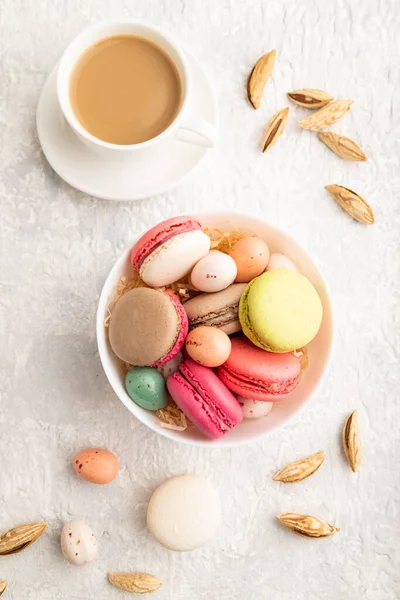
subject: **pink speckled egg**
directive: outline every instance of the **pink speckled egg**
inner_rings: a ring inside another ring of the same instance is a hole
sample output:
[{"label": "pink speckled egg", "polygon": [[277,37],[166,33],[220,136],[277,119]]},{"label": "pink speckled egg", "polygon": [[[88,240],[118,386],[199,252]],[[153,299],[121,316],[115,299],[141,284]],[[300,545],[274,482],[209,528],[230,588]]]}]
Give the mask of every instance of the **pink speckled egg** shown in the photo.
[{"label": "pink speckled egg", "polygon": [[105,484],[110,482],[115,478],[118,473],[119,467],[118,461],[114,454],[105,449],[99,448],[90,448],[79,451],[72,459],[72,466],[77,474],[84,479],[92,483],[99,484]]},{"label": "pink speckled egg", "polygon": [[210,251],[207,255],[198,262],[193,269],[190,276],[191,282],[198,290],[205,292],[217,292],[222,290],[232,284],[235,279],[237,272],[236,262],[228,255],[219,251]]},{"label": "pink speckled egg", "polygon": [[267,267],[269,256],[269,250],[267,244],[260,238],[252,236],[248,236],[242,238],[235,243],[231,250],[230,255],[235,261],[237,268],[236,282],[247,283],[262,273]]},{"label": "pink speckled egg", "polygon": [[193,360],[204,366],[213,368],[222,365],[227,359],[231,351],[231,341],[228,335],[218,328],[209,326],[200,326],[190,331],[186,339],[186,351]]},{"label": "pink speckled egg", "polygon": [[278,253],[273,253],[270,257],[268,262],[267,271],[275,269],[286,269],[294,271],[298,271],[296,266],[289,258],[282,254]]}]

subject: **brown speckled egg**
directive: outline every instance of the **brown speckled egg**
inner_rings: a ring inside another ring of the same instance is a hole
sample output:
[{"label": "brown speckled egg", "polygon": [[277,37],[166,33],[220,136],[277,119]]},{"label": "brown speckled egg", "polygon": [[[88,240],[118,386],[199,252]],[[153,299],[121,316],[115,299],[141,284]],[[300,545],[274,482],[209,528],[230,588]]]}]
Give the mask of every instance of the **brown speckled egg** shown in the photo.
[{"label": "brown speckled egg", "polygon": [[249,236],[239,239],[234,245],[230,253],[236,264],[237,268],[237,274],[235,282],[247,283],[262,273],[267,266],[269,258],[269,250],[267,244],[261,239],[257,237]]},{"label": "brown speckled egg", "polygon": [[187,352],[192,359],[202,365],[208,367],[217,367],[224,363],[227,359],[231,351],[231,341],[227,334],[215,327],[201,326],[190,331],[186,339],[186,348]]},{"label": "brown speckled egg", "polygon": [[73,458],[72,463],[75,472],[82,478],[92,483],[99,484],[105,484],[110,482],[115,478],[118,473],[119,467],[118,460],[114,454],[105,449],[99,448],[90,448],[79,451]]}]

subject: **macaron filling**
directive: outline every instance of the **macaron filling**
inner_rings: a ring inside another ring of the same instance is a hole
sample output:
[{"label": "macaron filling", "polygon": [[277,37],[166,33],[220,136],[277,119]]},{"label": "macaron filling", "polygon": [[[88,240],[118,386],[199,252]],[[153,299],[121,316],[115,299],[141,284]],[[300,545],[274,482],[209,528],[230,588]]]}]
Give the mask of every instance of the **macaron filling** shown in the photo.
[{"label": "macaron filling", "polygon": [[157,231],[151,239],[140,249],[135,257],[132,256],[132,263],[136,270],[139,270],[146,258],[166,242],[177,235],[200,229],[202,228],[199,222],[195,220],[186,220],[170,225],[169,230],[167,231]]},{"label": "macaron filling", "polygon": [[261,391],[273,395],[278,395],[288,394],[295,390],[300,380],[300,374],[293,378],[282,381],[268,382],[253,378],[241,376],[240,374],[234,372],[225,366],[222,366],[220,369],[227,381],[231,384],[237,386],[237,389],[255,392]]},{"label": "macaron filling", "polygon": [[220,406],[216,405],[213,399],[204,388],[184,362],[183,364],[179,366],[179,371],[172,376],[193,393],[194,390],[193,398],[196,402],[201,404],[201,408],[219,431],[223,434],[237,424],[231,417],[221,410]]},{"label": "macaron filling", "polygon": [[189,319],[189,328],[192,329],[202,325],[207,326],[211,326],[218,327],[229,324],[238,320],[238,314],[239,302],[228,307],[223,307],[218,311],[214,311],[204,315],[195,318]]}]

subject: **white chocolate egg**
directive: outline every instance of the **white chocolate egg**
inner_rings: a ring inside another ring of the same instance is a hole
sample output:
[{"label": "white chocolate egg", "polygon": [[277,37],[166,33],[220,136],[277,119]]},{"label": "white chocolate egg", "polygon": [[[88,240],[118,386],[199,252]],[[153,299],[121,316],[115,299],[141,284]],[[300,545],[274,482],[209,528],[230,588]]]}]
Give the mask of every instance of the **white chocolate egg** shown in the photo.
[{"label": "white chocolate egg", "polygon": [[61,535],[61,547],[65,558],[72,564],[76,566],[83,566],[93,561],[97,556],[98,551],[97,542],[94,534],[90,527],[85,522],[81,520],[74,519],[66,523],[63,528]]},{"label": "white chocolate egg", "polygon": [[178,351],[177,355],[167,362],[157,367],[158,373],[159,371],[165,380],[171,375],[175,373],[178,370],[179,366],[183,359],[182,353]]},{"label": "white chocolate egg", "polygon": [[286,256],[282,254],[278,253],[270,254],[269,261],[267,267],[267,271],[275,269],[286,269],[294,271],[298,271],[296,265]]},{"label": "white chocolate egg", "polygon": [[212,250],[194,266],[190,276],[191,282],[198,290],[210,293],[220,291],[232,284],[236,277],[237,273],[237,269],[235,261],[228,255],[223,252]]},{"label": "white chocolate egg", "polygon": [[242,408],[243,416],[246,419],[259,419],[268,415],[272,409],[274,403],[272,402],[257,401],[249,398],[245,398],[240,396],[237,396],[238,401]]}]

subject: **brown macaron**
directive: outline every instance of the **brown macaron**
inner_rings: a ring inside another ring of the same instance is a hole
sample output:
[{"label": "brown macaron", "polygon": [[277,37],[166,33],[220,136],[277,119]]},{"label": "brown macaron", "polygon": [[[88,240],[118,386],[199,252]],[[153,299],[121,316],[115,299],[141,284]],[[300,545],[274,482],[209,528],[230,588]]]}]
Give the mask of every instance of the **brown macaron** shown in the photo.
[{"label": "brown macaron", "polygon": [[189,330],[201,325],[217,327],[228,334],[232,334],[241,330],[241,326],[238,317],[238,309],[240,298],[246,287],[246,283],[236,283],[219,292],[213,293],[203,293],[189,300],[183,305],[189,320]]},{"label": "brown macaron", "polygon": [[118,358],[134,366],[157,366],[173,358],[181,348],[187,333],[188,327],[186,314],[180,302],[174,296],[152,289],[143,287],[134,289],[123,295],[114,308],[111,315],[109,327],[109,338],[112,349]]}]

